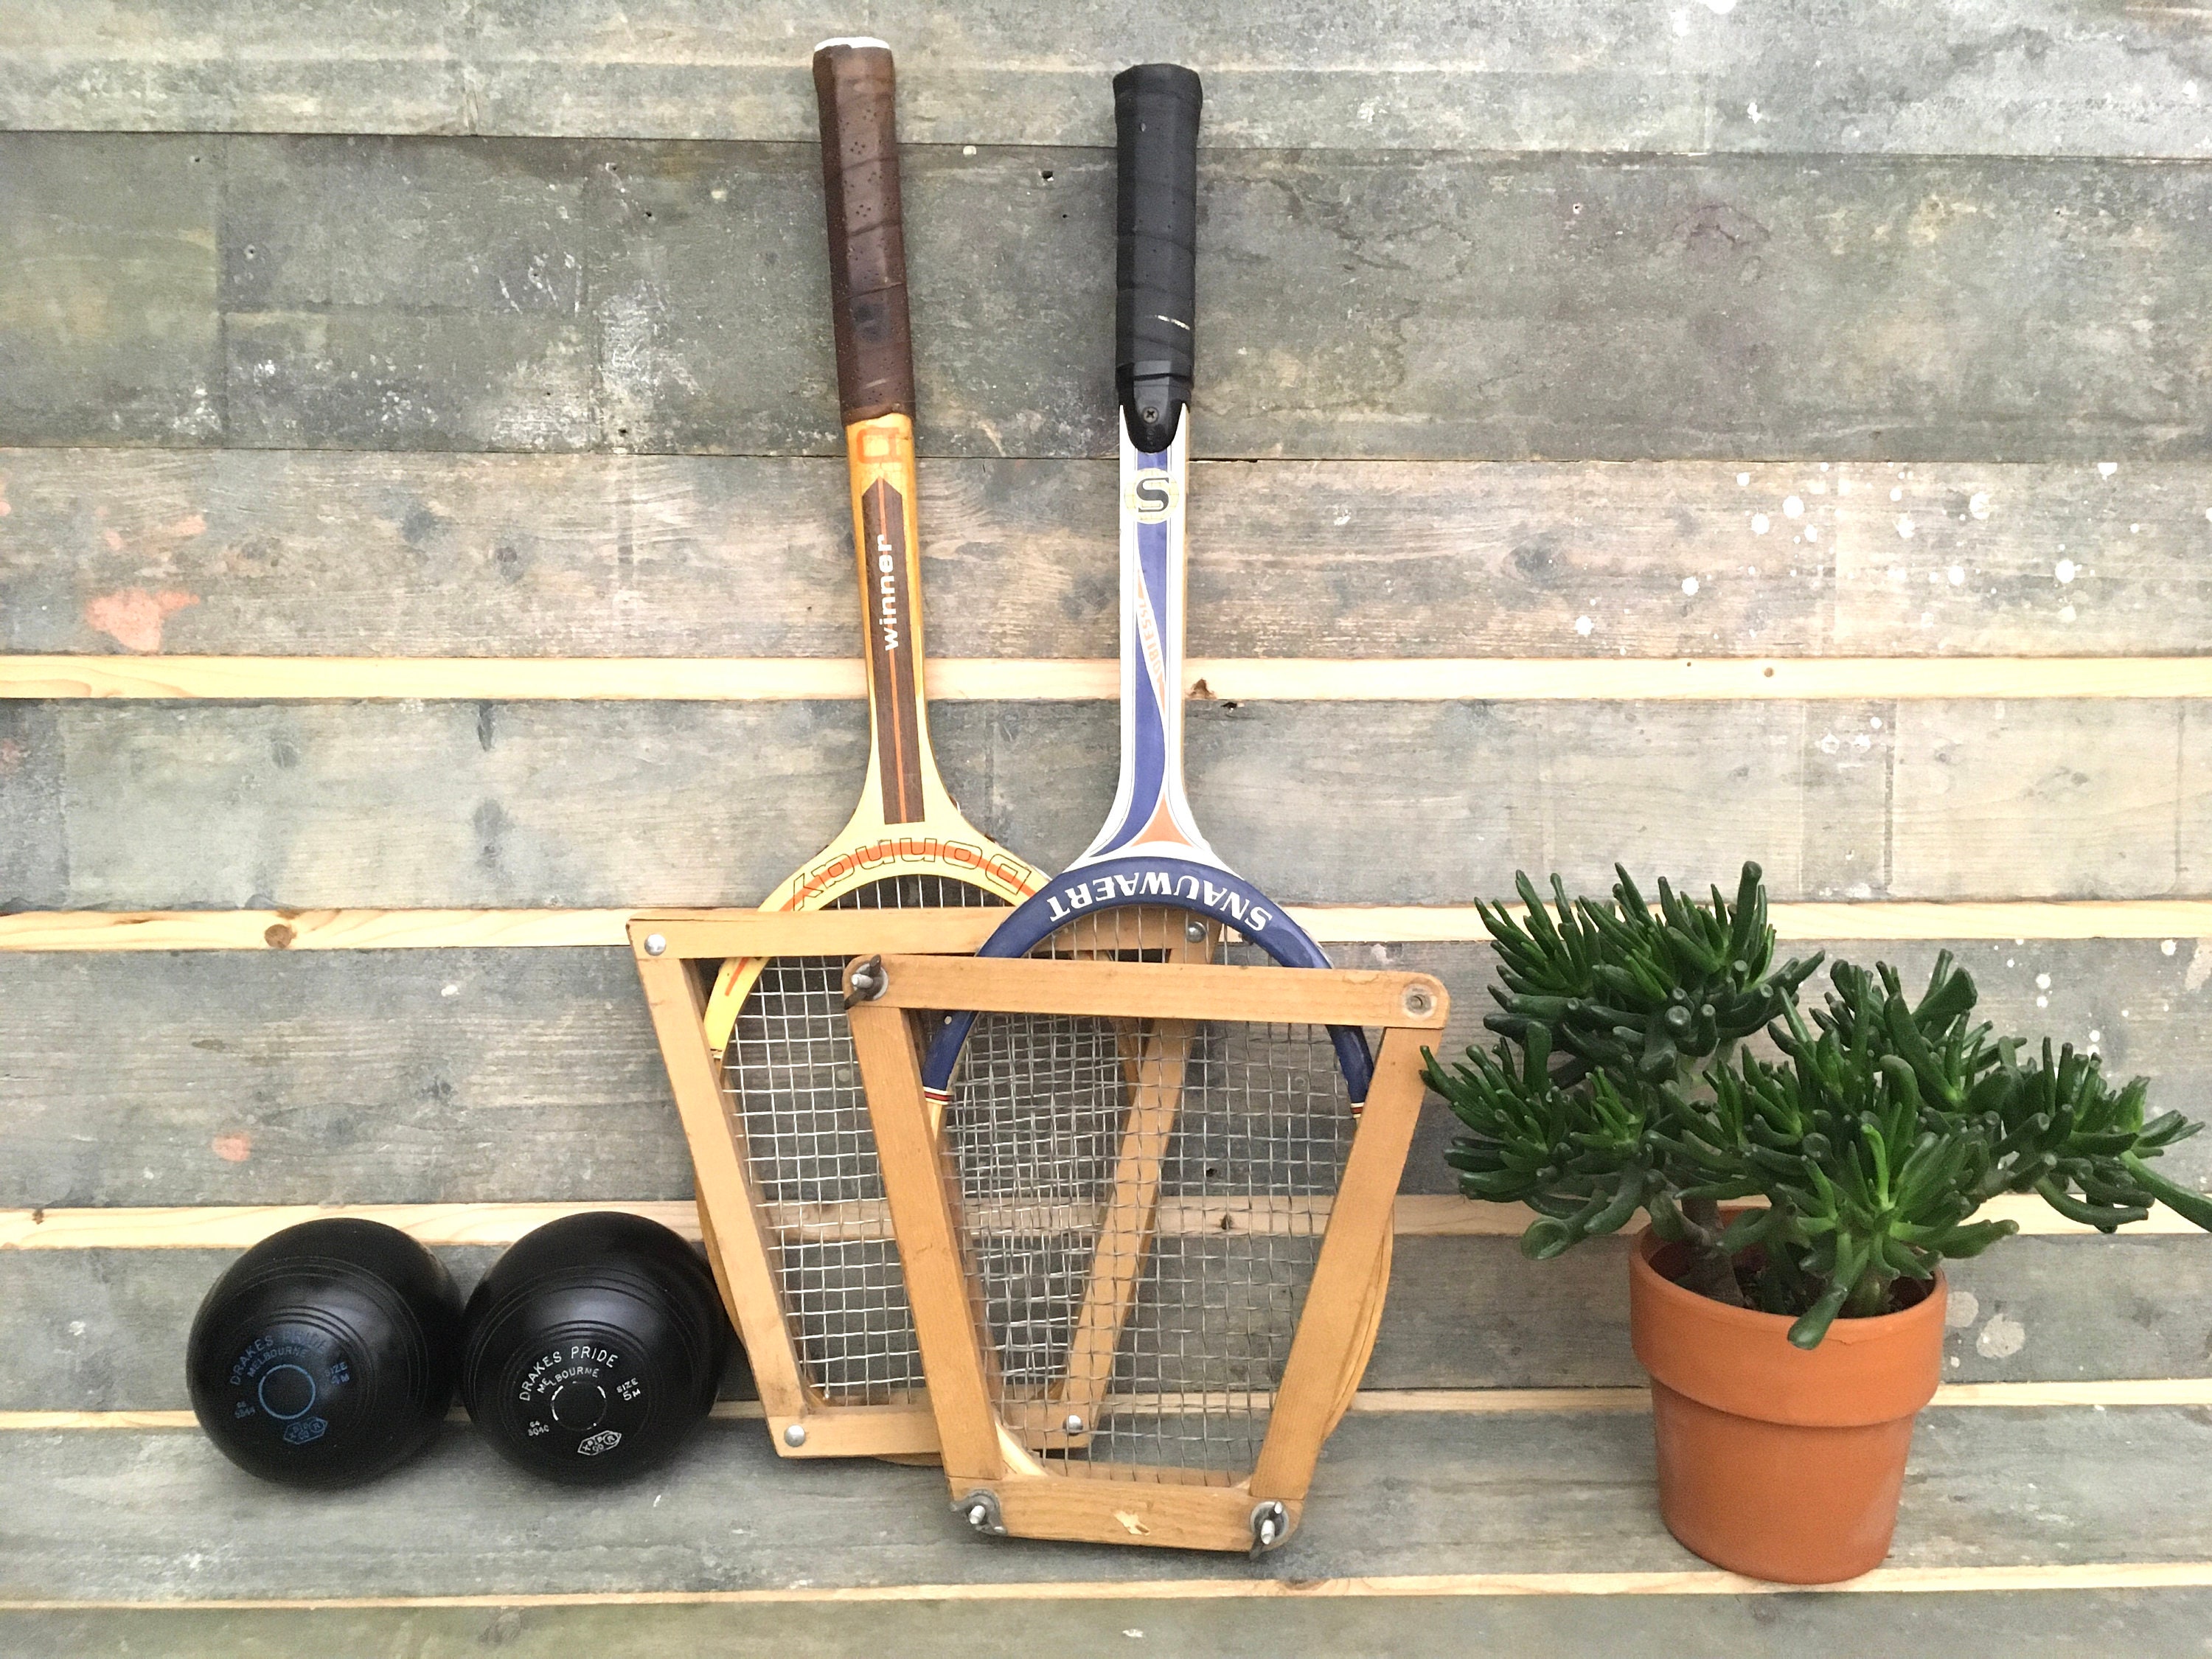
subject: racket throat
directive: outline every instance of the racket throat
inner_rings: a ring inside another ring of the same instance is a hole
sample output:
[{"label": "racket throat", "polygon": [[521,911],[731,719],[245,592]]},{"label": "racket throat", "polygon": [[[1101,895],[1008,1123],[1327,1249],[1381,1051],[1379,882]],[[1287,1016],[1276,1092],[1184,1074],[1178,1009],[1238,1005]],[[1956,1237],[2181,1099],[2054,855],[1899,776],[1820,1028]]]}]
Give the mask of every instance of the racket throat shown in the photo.
[{"label": "racket throat", "polygon": [[923,680],[915,459],[910,417],[894,414],[855,422],[847,428],[859,591],[862,604],[872,734],[869,782],[886,824],[916,823],[927,817],[933,763],[929,750]]},{"label": "racket throat", "polygon": [[1184,418],[1167,447],[1153,453],[1138,448],[1126,421],[1120,422],[1121,763],[1115,802],[1103,826],[1078,864],[1142,848],[1173,851],[1218,866],[1220,862],[1195,825],[1184,789],[1184,642],[1187,571],[1184,538],[1189,422]]}]

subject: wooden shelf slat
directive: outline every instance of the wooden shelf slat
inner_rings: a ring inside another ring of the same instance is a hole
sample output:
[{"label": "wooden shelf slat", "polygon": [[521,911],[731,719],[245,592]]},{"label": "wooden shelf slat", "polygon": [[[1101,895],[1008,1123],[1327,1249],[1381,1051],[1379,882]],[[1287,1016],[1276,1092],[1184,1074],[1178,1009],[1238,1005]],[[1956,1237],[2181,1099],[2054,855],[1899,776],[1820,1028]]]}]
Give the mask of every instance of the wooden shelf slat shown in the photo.
[{"label": "wooden shelf slat", "polygon": [[[1946,1384],[1939,1387],[1931,1404],[1937,1409],[2126,1409],[2131,1407],[2212,1407],[2212,1378],[2171,1378],[2045,1382]],[[1363,1415],[1638,1413],[1650,1410],[1649,1391],[1637,1387],[1565,1387],[1534,1389],[1410,1389],[1363,1390],[1354,1395],[1348,1410]],[[0,1433],[197,1429],[197,1419],[191,1410],[95,1411],[0,1410]],[[719,1420],[757,1421],[765,1416],[761,1402],[751,1399],[717,1401],[709,1415]]]},{"label": "wooden shelf slat", "polygon": [[[246,1249],[284,1228],[308,1220],[340,1216],[366,1218],[397,1227],[427,1244],[504,1246],[548,1222],[584,1212],[617,1210],[650,1218],[691,1239],[701,1237],[696,1209],[691,1200],[592,1200],[333,1206],[297,1205],[126,1206],[0,1210],[0,1250]],[[1527,1228],[1531,1214],[1523,1206],[1480,1203],[1449,1194],[1400,1194],[1395,1202],[1394,1231],[1401,1237],[1514,1237]],[[2011,1218],[2030,1236],[2087,1235],[2094,1230],[2063,1218],[2033,1194],[2006,1194],[1984,1207],[1983,1218]],[[2164,1234],[2212,1237],[2160,1205],[2147,1221],[2124,1230],[2130,1236]],[[1218,1219],[1202,1205],[1191,1205],[1179,1229],[1207,1235],[1218,1231]],[[853,1204],[855,1227],[871,1227],[876,1206],[865,1200]],[[834,1205],[812,1206],[823,1226]]]},{"label": "wooden shelf slat", "polygon": [[[0,1612],[77,1613],[147,1609],[222,1612],[456,1608],[517,1609],[592,1607],[735,1606],[788,1603],[1158,1601],[1344,1598],[1806,1595],[1800,1586],[1765,1583],[1717,1570],[1372,1575],[1339,1578],[1152,1578],[782,1587],[715,1590],[503,1592],[464,1595],[204,1598],[0,1598]],[[2022,1563],[1992,1566],[1884,1567],[1840,1584],[1822,1587],[1824,1593],[1917,1594],[2194,1589],[2212,1586],[2212,1562]]]},{"label": "wooden shelf slat", "polygon": [[[77,951],[449,949],[500,947],[570,948],[626,945],[630,909],[360,908],[297,910],[34,911],[0,916],[0,951]],[[2212,937],[2212,900],[1786,902],[1771,906],[1771,920],[1783,940],[2129,939]],[[1486,930],[1472,906],[1291,905],[1287,912],[1322,943],[1439,943],[1487,939]],[[744,913],[702,909],[685,914],[702,921]]]}]

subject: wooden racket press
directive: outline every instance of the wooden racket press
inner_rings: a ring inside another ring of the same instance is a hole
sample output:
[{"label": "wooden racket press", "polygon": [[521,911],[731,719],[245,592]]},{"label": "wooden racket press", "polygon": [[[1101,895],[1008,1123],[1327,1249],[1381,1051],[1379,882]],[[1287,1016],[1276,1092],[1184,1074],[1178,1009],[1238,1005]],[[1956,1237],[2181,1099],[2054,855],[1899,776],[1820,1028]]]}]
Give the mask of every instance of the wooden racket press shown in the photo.
[{"label": "wooden racket press", "polygon": [[[897,1249],[865,1117],[822,1111],[800,1059],[785,1043],[768,1091],[766,1133],[748,1133],[748,1110],[724,1074],[727,1043],[750,1040],[745,1018],[731,1015],[718,1030],[710,994],[717,973],[735,959],[848,957],[881,952],[972,954],[1006,913],[1002,908],[957,908],[776,912],[727,909],[643,912],[630,920],[629,934],[693,1163],[701,1228],[724,1300],[746,1351],[775,1445],[785,1457],[872,1455],[927,1460],[938,1452],[938,1429],[920,1379],[921,1355],[895,1353],[870,1376],[870,1358],[915,1341],[903,1284],[887,1262]],[[1153,959],[1210,960],[1222,943],[1218,927],[1188,929],[1181,917],[1139,930]],[[1059,943],[1077,956],[1128,948],[1116,929]],[[1101,1389],[1112,1356],[1110,1330],[1103,1361],[1091,1361]]]},{"label": "wooden racket press", "polygon": [[[1096,959],[1004,960],[884,952],[848,964],[848,1012],[955,1509],[980,1533],[1257,1553],[1283,1541],[1297,1526],[1320,1449],[1357,1388],[1382,1308],[1394,1201],[1422,1094],[1420,1049],[1445,1024],[1447,994],[1426,975]],[[921,1085],[918,1045],[946,1009],[981,1012],[950,1093],[933,1099]],[[1334,1025],[1383,1034],[1364,1112],[1346,1097],[1326,1029]]]},{"label": "wooden racket press", "polygon": [[[909,1382],[916,1366],[896,1364],[891,1389],[844,1386],[865,1364],[865,1349],[907,1340],[904,1293],[853,1262],[858,1251],[892,1252],[890,1214],[874,1180],[865,1121],[811,1128],[775,1146],[747,1133],[746,1115],[724,1084],[722,1046],[709,1037],[707,1014],[712,980],[725,961],[788,957],[848,958],[858,951],[973,952],[1005,911],[957,908],[791,911],[697,910],[641,913],[629,923],[629,938],[694,1166],[697,1206],[710,1261],[730,1315],[743,1340],[776,1449],[785,1457],[934,1455],[939,1434],[925,1393]],[[795,1075],[787,1080],[798,1097],[808,1080]]]}]

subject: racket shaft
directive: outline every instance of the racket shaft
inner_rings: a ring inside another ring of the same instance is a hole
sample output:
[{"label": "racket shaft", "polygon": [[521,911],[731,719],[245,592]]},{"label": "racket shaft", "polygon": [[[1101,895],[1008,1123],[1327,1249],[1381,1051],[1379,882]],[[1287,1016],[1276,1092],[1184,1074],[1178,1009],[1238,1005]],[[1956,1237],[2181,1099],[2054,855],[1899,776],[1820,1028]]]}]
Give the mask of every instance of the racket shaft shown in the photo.
[{"label": "racket shaft", "polygon": [[921,634],[919,547],[915,514],[915,470],[911,419],[895,413],[854,423],[846,429],[859,587],[863,606],[872,730],[871,787],[880,800],[882,821],[888,825],[918,823],[928,815],[924,781],[932,763],[927,750]]},{"label": "racket shaft", "polygon": [[1079,863],[1146,847],[1196,855],[1208,863],[1219,863],[1197,829],[1183,788],[1183,670],[1186,568],[1184,532],[1185,465],[1189,422],[1185,419],[1168,448],[1154,454],[1139,451],[1124,428],[1121,443],[1120,540],[1121,651],[1121,766],[1115,801],[1101,829]]}]

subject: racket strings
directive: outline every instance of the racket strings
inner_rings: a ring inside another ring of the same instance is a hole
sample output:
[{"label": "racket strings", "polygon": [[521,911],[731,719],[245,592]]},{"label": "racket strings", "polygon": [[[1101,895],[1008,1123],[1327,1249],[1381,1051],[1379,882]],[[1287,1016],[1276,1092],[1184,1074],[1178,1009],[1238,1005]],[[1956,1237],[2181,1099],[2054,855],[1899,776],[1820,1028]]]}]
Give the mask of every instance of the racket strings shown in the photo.
[{"label": "racket strings", "polygon": [[[803,1377],[830,1403],[841,1405],[882,1404],[914,1395],[924,1387],[920,1350],[885,1201],[879,1165],[842,1001],[843,957],[773,957],[765,965],[738,1013],[723,1061],[724,1101],[740,1145],[791,1339]],[[881,879],[843,896],[828,908],[874,909],[1003,906],[997,896],[951,877],[908,875]]]},{"label": "racket strings", "polygon": [[[1356,1122],[1326,1027],[995,1014],[977,1019],[947,1109],[945,1142],[960,1200],[969,1272],[991,1357],[994,1408],[1042,1458],[1133,1479],[1235,1480],[1256,1462]],[[1121,911],[1071,926],[1039,946],[1035,955],[1221,960],[1237,947],[1178,912]]]}]

